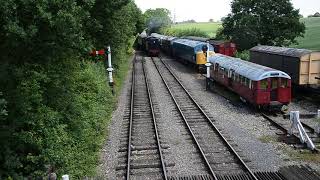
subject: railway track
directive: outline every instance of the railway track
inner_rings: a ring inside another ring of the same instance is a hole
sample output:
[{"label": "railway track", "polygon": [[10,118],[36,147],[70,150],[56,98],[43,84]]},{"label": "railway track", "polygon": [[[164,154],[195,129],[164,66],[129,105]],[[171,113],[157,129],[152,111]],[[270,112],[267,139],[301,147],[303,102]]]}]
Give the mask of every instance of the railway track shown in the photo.
[{"label": "railway track", "polygon": [[244,179],[258,179],[256,176],[237,153],[218,129],[213,123],[213,122],[194,99],[177,78],[171,70],[161,59],[153,58],[152,60],[155,66],[170,94],[179,112],[182,119],[199,151],[204,162],[208,168],[208,172],[213,179],[219,179],[219,175],[231,174],[235,174]]},{"label": "railway track", "polygon": [[[291,122],[288,119],[280,118],[281,120],[280,122],[279,118],[273,117],[272,116],[265,113],[261,113],[262,117],[263,117],[267,120],[275,127],[280,130],[285,134],[283,135],[288,135],[291,126]],[[320,138],[319,134],[316,133],[314,128],[305,123],[301,122],[301,123],[304,127],[308,135],[317,147],[319,148],[320,142]],[[298,143],[300,141],[298,135],[296,134],[292,134],[291,137],[294,138],[295,142],[296,143]],[[318,148],[313,151],[318,152],[319,152]],[[303,144],[304,147],[306,147],[306,144]],[[293,143],[292,141],[291,143]]]},{"label": "railway track", "polygon": [[127,141],[127,148],[124,150],[127,152],[126,161],[127,165],[122,165],[122,171],[125,167],[125,172],[123,178],[128,180],[131,179],[167,179],[166,168],[163,155],[163,150],[159,138],[159,134],[153,105],[154,103],[151,96],[149,86],[148,77],[145,72],[143,58],[137,55],[133,63],[132,78],[130,102],[130,108]]}]

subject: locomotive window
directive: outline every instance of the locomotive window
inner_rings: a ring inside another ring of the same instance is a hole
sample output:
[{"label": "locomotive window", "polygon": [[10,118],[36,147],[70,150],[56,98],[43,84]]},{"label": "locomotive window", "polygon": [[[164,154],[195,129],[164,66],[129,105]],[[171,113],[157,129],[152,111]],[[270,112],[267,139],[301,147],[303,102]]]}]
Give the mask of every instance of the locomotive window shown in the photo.
[{"label": "locomotive window", "polygon": [[260,83],[260,89],[262,90],[266,90],[268,86],[268,82],[267,79],[263,79],[265,80],[261,80]]}]

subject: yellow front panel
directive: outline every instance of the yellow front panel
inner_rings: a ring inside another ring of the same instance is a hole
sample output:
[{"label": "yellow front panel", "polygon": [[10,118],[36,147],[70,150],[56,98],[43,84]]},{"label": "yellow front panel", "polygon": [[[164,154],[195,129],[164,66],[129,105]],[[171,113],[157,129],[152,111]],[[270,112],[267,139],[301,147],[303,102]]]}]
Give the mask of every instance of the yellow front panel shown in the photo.
[{"label": "yellow front panel", "polygon": [[[207,60],[206,59],[206,55],[202,52],[198,52],[196,55],[196,64],[200,64],[198,65],[202,64],[206,64]],[[215,54],[215,52],[211,51],[209,51],[209,57],[216,55]]]}]

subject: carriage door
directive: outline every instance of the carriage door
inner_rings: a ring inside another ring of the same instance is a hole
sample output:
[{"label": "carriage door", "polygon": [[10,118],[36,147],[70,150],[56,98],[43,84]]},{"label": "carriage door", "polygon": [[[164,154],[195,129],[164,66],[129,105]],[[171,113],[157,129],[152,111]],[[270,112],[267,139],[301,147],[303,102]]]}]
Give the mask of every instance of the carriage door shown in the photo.
[{"label": "carriage door", "polygon": [[271,78],[271,82],[270,97],[270,101],[277,101],[278,99],[278,78]]},{"label": "carriage door", "polygon": [[235,75],[235,71],[232,69],[231,68],[228,72],[228,86],[232,87],[233,83],[232,83],[234,79]]}]

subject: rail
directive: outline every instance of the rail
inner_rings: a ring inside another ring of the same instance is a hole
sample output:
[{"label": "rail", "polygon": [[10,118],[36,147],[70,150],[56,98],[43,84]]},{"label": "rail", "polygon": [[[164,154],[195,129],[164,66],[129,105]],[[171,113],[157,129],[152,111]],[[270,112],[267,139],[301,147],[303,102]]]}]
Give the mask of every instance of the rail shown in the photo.
[{"label": "rail", "polygon": [[[242,159],[229,143],[214,124],[197,102],[194,99],[172,71],[164,61],[160,58],[159,58],[161,62],[166,68],[172,76],[174,79],[188,96],[188,98],[192,101],[195,106],[201,113],[214,131],[222,140],[223,142],[229,150],[236,158],[243,168],[243,170],[247,172],[251,178],[256,180],[258,179],[252,171],[245,163]],[[168,90],[175,104],[189,131],[195,143],[201,154],[201,155],[205,162],[210,172],[210,173],[214,179],[218,179],[216,174],[211,167],[211,166],[205,154],[193,132],[187,120],[171,90],[167,82],[160,71],[158,65],[154,62],[154,58],[152,58],[152,60],[161,78]]]},{"label": "rail", "polygon": [[[132,79],[131,90],[130,109],[129,128],[128,139],[127,160],[126,179],[130,180],[131,159],[132,149],[132,138],[134,113],[134,109],[135,103],[134,98],[136,82],[135,65],[136,57],[135,57],[133,62]],[[147,73],[145,71],[144,63],[142,60],[142,68],[146,86],[147,96],[148,94],[148,100],[151,112],[152,119],[154,130],[156,140],[157,148],[159,155],[160,158],[163,177],[164,180],[165,180],[169,179],[167,177],[165,165],[160,142],[159,137],[158,128],[156,123],[156,119],[154,111],[153,103],[150,91],[148,77],[147,78]]]}]

